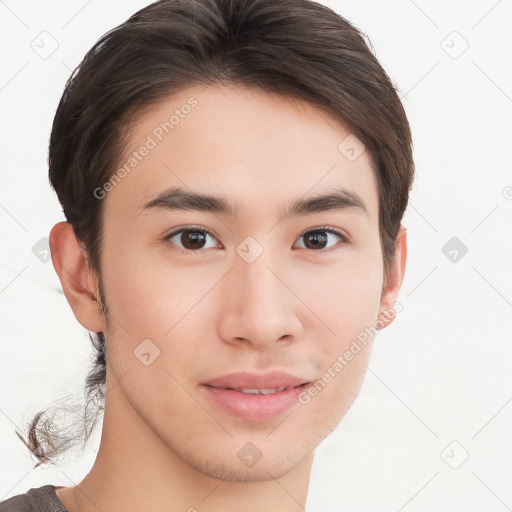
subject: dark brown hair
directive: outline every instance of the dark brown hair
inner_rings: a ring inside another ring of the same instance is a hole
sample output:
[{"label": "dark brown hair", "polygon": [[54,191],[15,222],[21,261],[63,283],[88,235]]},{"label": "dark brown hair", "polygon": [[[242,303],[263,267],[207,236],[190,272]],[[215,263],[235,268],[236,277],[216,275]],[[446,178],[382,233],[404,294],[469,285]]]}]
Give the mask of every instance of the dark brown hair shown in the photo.
[{"label": "dark brown hair", "polygon": [[[231,84],[257,88],[308,102],[335,116],[359,138],[370,152],[375,167],[379,193],[379,227],[386,284],[395,248],[395,240],[407,204],[414,173],[410,127],[396,89],[365,41],[364,35],[344,18],[325,6],[309,0],[160,0],[139,11],[124,23],[105,34],[90,50],[68,80],[54,119],[49,148],[49,175],[66,217],[87,254],[91,267],[101,276],[102,201],[93,192],[108,181],[120,163],[133,124],[147,108],[173,94],[195,85]],[[86,441],[102,407],[106,372],[106,348],[102,332],[91,337],[95,350],[95,360],[86,381],[87,406],[93,401],[98,403],[96,416],[91,416],[85,406]],[[69,446],[64,442],[56,445],[40,411],[29,425],[27,445],[41,463],[49,462]]]}]

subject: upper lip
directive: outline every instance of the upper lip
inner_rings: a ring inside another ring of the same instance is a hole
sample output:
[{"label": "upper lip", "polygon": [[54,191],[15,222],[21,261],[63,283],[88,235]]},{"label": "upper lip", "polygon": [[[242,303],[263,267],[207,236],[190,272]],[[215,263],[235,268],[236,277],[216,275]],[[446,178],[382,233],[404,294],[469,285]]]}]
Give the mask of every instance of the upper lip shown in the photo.
[{"label": "upper lip", "polygon": [[285,387],[292,388],[308,382],[308,379],[296,376],[280,371],[274,371],[264,374],[256,374],[245,372],[232,373],[211,379],[202,383],[204,385],[220,388],[241,389],[269,389]]}]

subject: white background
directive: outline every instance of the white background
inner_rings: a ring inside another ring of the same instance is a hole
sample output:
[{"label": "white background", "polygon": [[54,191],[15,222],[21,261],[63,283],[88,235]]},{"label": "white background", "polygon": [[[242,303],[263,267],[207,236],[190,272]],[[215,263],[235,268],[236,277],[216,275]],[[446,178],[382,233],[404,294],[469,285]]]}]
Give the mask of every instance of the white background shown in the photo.
[{"label": "white background", "polygon": [[[417,177],[403,224],[408,228],[409,256],[404,284],[399,299],[404,308],[393,324],[379,334],[360,396],[337,430],[317,448],[307,506],[308,511],[457,511],[500,512],[512,509],[512,285],[512,199],[512,1],[334,0],[324,2],[367,33],[384,68],[400,88],[413,131]],[[57,467],[32,469],[34,461],[12,429],[69,391],[80,396],[92,349],[85,331],[77,323],[62,293],[51,263],[40,262],[31,249],[64,216],[47,179],[47,146],[52,120],[68,74],[101,35],[150,2],[131,0],[49,2],[0,0],[0,110],[1,114],[0,269],[1,358],[0,363],[0,500],[45,484],[74,485],[91,469],[100,436],[98,431],[82,456]],[[56,51],[44,60],[30,47],[45,30],[59,43]],[[441,250],[455,236],[469,249],[466,254],[454,263]]]}]

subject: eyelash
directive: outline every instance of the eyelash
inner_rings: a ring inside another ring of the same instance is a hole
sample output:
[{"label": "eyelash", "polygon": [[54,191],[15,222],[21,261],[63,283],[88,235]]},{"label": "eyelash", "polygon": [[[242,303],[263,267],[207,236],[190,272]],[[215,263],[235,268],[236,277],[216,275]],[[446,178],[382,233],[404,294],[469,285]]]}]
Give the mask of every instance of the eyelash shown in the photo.
[{"label": "eyelash", "polygon": [[[330,226],[318,226],[302,233],[298,238],[299,239],[309,233],[320,232],[325,232],[333,234],[338,237],[341,243],[336,244],[330,248],[317,250],[305,248],[307,250],[317,253],[329,253],[340,248],[340,246],[346,245],[350,242],[347,236],[340,231]],[[170,244],[173,248],[175,250],[183,254],[200,253],[204,252],[202,249],[196,250],[183,249],[171,242],[171,238],[186,231],[205,233],[213,239],[217,239],[217,237],[209,230],[199,226],[188,226],[175,231],[165,236],[164,240]]]}]

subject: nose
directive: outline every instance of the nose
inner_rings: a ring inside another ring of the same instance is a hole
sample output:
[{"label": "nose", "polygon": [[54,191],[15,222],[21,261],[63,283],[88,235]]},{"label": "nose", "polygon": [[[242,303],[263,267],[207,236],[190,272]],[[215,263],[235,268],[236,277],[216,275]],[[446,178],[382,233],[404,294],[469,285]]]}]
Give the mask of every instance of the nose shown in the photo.
[{"label": "nose", "polygon": [[266,350],[274,343],[280,341],[292,342],[300,337],[303,327],[298,315],[301,304],[294,293],[292,280],[289,272],[285,272],[283,262],[271,261],[264,252],[254,262],[248,263],[236,255],[233,269],[226,277],[223,284],[222,294],[223,294],[219,332],[222,339],[228,344],[249,345],[260,351]]}]

